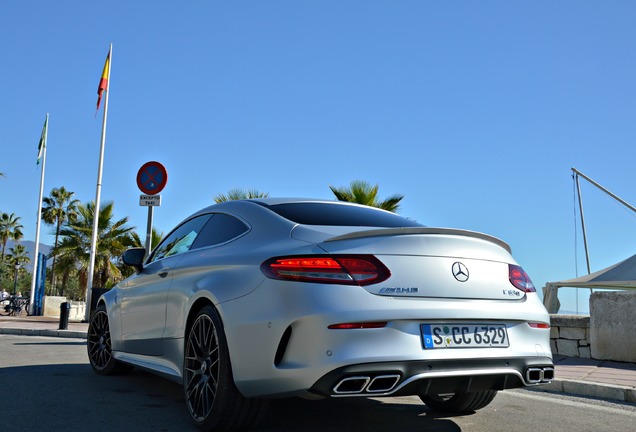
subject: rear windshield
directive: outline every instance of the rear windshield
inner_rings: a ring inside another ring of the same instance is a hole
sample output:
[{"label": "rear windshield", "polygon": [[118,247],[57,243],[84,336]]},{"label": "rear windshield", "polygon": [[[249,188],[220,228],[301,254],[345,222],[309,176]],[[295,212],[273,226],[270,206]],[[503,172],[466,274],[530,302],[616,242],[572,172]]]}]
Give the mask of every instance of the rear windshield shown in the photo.
[{"label": "rear windshield", "polygon": [[383,211],[370,207],[362,207],[332,203],[288,203],[284,204],[279,204],[267,205],[266,207],[283,217],[289,220],[300,224],[309,225],[344,226],[359,226],[382,227],[392,228],[399,227],[422,227],[423,225],[393,213]]}]

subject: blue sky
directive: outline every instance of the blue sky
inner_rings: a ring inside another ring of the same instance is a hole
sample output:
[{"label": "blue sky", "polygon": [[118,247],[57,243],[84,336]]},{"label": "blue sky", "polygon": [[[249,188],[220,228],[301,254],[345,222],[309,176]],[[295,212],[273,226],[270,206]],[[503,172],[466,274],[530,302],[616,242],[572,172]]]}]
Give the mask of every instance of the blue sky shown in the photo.
[{"label": "blue sky", "polygon": [[[636,203],[633,185],[636,129],[636,58],[634,54],[636,3],[629,1],[327,1],[126,1],[97,2],[28,0],[0,4],[0,36],[3,43],[0,76],[0,173],[0,210],[21,216],[26,240],[34,240],[40,172],[36,165],[37,145],[46,113],[50,113],[45,192],[64,185],[84,203],[95,199],[102,112],[95,116],[96,89],[110,42],[114,45],[101,203],[114,200],[116,217],[125,217],[144,234],[148,209],[140,207],[136,176],[141,165],[155,159],[168,170],[168,183],[154,217],[155,227],[164,232],[197,209],[212,203],[212,197],[233,188],[254,188],[278,196],[333,198],[328,185],[345,186],[357,179],[379,184],[382,198],[397,193],[405,195],[400,213],[430,226],[456,227],[485,232],[506,240],[537,286],[587,273],[570,169],[575,167],[628,202]],[[636,216],[583,180],[582,187],[592,272],[635,254]],[[42,225],[42,242],[53,244],[52,228]]]}]

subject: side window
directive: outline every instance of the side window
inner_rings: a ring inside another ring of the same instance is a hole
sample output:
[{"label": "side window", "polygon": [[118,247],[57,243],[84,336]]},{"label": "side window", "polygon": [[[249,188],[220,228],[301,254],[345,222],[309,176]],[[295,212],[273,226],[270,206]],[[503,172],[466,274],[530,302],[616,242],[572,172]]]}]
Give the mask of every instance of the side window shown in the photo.
[{"label": "side window", "polygon": [[175,229],[171,234],[162,241],[154,251],[152,256],[149,262],[155,261],[170,256],[182,253],[188,251],[206,223],[210,219],[211,215],[207,214],[191,219]]},{"label": "side window", "polygon": [[201,248],[221,244],[233,239],[248,231],[249,227],[244,223],[235,217],[221,213],[215,213],[209,220],[200,232],[191,249]]}]

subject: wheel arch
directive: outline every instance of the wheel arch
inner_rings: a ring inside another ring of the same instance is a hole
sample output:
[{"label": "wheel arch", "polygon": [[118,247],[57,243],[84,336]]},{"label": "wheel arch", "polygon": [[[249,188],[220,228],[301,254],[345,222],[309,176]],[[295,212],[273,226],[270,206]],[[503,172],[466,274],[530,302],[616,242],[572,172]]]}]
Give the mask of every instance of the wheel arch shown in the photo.
[{"label": "wheel arch", "polygon": [[187,338],[189,333],[196,318],[201,309],[208,305],[214,308],[219,316],[222,326],[223,322],[218,309],[211,300],[206,297],[200,297],[193,303],[188,313],[188,316],[186,322],[184,337],[184,349],[187,342]]}]

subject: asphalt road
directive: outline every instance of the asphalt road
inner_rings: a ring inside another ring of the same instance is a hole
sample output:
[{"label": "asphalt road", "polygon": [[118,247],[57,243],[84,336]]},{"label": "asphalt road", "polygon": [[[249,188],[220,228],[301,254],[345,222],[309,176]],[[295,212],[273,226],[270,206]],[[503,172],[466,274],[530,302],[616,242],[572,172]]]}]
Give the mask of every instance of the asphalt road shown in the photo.
[{"label": "asphalt road", "polygon": [[[85,340],[5,335],[0,335],[0,380],[3,389],[0,398],[3,407],[0,429],[5,432],[29,430],[90,430],[95,432],[121,430],[150,431],[194,431],[185,408],[181,386],[137,369],[127,376],[103,377],[94,375],[86,359]],[[633,431],[636,423],[636,405],[615,403],[526,390],[514,390],[500,393],[491,405],[471,415],[445,416],[433,413],[415,397],[366,399],[334,399],[311,401],[296,399],[273,401],[267,416],[256,432],[323,431],[337,432],[424,431],[456,432],[461,431],[488,432],[530,431],[535,432]]]}]

